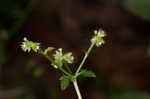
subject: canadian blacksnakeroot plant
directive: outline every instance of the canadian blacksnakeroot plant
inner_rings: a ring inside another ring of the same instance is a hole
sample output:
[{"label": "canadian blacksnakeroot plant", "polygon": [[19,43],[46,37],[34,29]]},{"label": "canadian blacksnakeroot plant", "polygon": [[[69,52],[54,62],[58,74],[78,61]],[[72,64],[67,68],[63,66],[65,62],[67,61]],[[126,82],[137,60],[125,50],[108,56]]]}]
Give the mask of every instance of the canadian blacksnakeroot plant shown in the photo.
[{"label": "canadian blacksnakeroot plant", "polygon": [[57,69],[64,73],[63,74],[60,78],[61,85],[60,83],[60,85],[62,90],[65,90],[71,82],[72,82],[76,91],[78,98],[78,99],[82,99],[82,97],[78,86],[77,79],[79,76],[88,77],[96,77],[96,75],[92,72],[87,70],[83,70],[82,67],[84,64],[89,54],[95,45],[96,46],[98,47],[105,43],[104,42],[103,37],[105,36],[105,32],[104,31],[100,29],[100,30],[97,31],[97,30],[94,31],[94,35],[91,40],[91,44],[84,56],[83,59],[79,65],[75,73],[74,74],[70,68],[69,64],[73,63],[74,58],[71,52],[65,53],[63,53],[63,49],[61,48],[57,49],[56,50],[52,57],[48,55],[48,51],[49,52],[56,49],[54,47],[49,47],[46,49],[41,49],[40,44],[40,43],[29,41],[25,36],[21,45],[22,50],[25,52],[30,52],[31,50],[37,53],[41,54],[47,58],[51,63],[52,66]]}]

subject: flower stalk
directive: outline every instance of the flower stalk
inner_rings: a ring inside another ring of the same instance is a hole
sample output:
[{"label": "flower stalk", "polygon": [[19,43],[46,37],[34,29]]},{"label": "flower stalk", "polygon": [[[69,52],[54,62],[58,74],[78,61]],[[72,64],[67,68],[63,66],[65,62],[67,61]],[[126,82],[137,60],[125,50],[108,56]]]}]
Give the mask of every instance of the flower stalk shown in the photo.
[{"label": "flower stalk", "polygon": [[[60,70],[64,75],[60,77],[61,85],[61,89],[64,90],[68,87],[69,83],[72,82],[73,84],[78,97],[78,99],[82,99],[82,98],[78,85],[77,80],[78,76],[89,77],[96,77],[96,76],[93,72],[85,70],[81,70],[86,60],[93,48],[95,46],[99,47],[100,45],[104,44],[104,42],[103,38],[105,35],[104,31],[102,30],[97,30],[99,31],[94,31],[94,35],[92,39],[91,40],[91,44],[84,56],[82,60],[74,74],[73,73],[71,70],[70,66],[68,64],[74,63],[73,62],[74,58],[71,52],[63,54],[62,48],[57,49],[53,55],[53,57],[52,57],[47,54],[56,48],[52,47],[48,47],[47,49],[43,50],[41,49],[40,44],[40,43],[30,41],[26,38],[22,39],[24,40],[21,45],[21,47],[24,52],[28,52],[32,51],[37,52],[41,54],[45,57],[50,61],[52,66],[56,69]],[[65,68],[63,67],[64,65],[65,67]]]},{"label": "flower stalk", "polygon": [[75,74],[77,76],[82,67],[86,60],[89,55],[89,54],[94,46],[95,44],[95,42],[93,42],[89,48],[87,52],[86,52],[84,57],[77,70]]}]

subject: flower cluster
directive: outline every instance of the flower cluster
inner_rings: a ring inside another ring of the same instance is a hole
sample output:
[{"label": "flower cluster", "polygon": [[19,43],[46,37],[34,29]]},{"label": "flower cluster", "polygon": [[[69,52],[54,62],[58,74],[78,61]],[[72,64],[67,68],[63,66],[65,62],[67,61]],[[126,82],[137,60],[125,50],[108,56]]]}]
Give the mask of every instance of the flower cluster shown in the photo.
[{"label": "flower cluster", "polygon": [[[71,52],[67,53],[63,55],[62,48],[58,48],[60,49],[56,50],[56,54],[55,52],[54,57],[55,60],[54,61],[58,64],[56,65],[62,66],[63,64],[63,62],[72,63],[74,59],[74,57],[73,57]],[[56,69],[57,67],[57,66],[53,64],[52,64]]]},{"label": "flower cluster", "polygon": [[25,51],[30,52],[32,49],[35,53],[36,52],[40,49],[40,43],[33,42],[26,39],[28,38],[24,37],[24,41],[22,42],[21,47],[24,52],[27,52]]},{"label": "flower cluster", "polygon": [[[52,56],[54,56],[54,62],[56,62],[51,64],[56,68],[59,66],[62,66],[64,62],[68,63],[72,63],[74,59],[74,57],[73,57],[71,52],[67,53],[63,55],[62,48],[58,48],[60,49],[56,50],[56,53]],[[25,52],[30,52],[32,49],[35,53],[36,52],[40,50],[40,43],[38,43],[30,41],[25,37],[24,37],[23,41],[24,40],[21,45],[22,50]],[[51,47],[47,47],[49,48],[45,49],[43,55],[47,55],[48,52],[53,50],[55,48]],[[57,63],[57,67],[56,65]]]},{"label": "flower cluster", "polygon": [[97,30],[94,31],[94,35],[95,34],[93,38],[92,37],[91,42],[96,44],[97,48],[98,47],[103,44],[104,44],[104,42],[103,37],[106,36],[105,32],[104,31],[100,29],[100,30],[97,31]]}]

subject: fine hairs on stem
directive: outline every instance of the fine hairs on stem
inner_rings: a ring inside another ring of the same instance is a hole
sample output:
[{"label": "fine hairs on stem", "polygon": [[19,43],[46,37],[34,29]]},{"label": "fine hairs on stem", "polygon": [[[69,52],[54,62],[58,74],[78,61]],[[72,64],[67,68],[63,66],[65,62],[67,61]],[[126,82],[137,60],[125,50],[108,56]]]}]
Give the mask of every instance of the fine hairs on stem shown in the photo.
[{"label": "fine hairs on stem", "polygon": [[[65,53],[64,54],[62,48],[55,49],[54,47],[49,47],[43,50],[40,46],[40,43],[35,42],[31,41],[29,41],[25,36],[21,45],[21,47],[24,52],[28,52],[33,51],[42,55],[51,62],[51,65],[55,68],[61,71],[63,74],[60,78],[60,84],[61,90],[65,90],[69,85],[71,83],[73,83],[75,89],[78,97],[78,99],[82,99],[82,96],[79,89],[77,79],[79,76],[86,77],[96,77],[95,73],[94,73],[91,71],[82,69],[82,67],[84,64],[87,58],[94,47],[95,46],[100,47],[104,42],[103,37],[105,36],[105,32],[101,29],[94,31],[94,35],[90,41],[91,41],[91,44],[81,62],[75,71],[75,73],[73,73],[69,65],[69,64],[73,63],[74,59],[74,58],[71,52]],[[49,56],[48,53],[52,51],[55,50],[55,54],[54,52],[53,56]]]}]

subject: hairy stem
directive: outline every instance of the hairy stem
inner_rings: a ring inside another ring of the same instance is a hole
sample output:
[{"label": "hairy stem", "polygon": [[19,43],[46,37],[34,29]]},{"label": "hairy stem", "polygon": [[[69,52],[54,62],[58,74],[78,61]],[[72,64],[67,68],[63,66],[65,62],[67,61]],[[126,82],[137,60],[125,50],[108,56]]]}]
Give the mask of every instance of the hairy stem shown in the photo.
[{"label": "hairy stem", "polygon": [[77,83],[77,82],[76,78],[73,82],[74,87],[76,91],[78,98],[78,99],[82,99],[82,97]]}]

